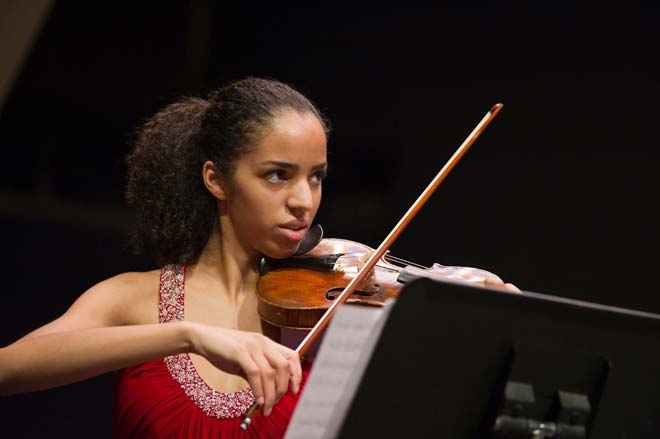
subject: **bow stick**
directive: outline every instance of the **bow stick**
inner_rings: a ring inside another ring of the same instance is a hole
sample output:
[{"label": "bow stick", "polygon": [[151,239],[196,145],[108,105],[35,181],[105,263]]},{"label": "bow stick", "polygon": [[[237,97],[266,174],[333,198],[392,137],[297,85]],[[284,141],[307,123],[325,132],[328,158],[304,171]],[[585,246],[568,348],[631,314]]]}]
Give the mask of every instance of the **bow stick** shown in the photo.
[{"label": "bow stick", "polygon": [[[497,103],[489,110],[463,142],[452,156],[411,206],[384,240],[369,258],[356,275],[318,321],[296,349],[297,354],[302,358],[328,324],[337,307],[346,301],[358,286],[372,270],[378,261],[387,251],[413,218],[421,209],[441,183],[460,160],[475,141],[490,123],[502,108],[503,104]],[[246,430],[259,409],[259,405],[254,403],[245,414],[240,429]]]}]

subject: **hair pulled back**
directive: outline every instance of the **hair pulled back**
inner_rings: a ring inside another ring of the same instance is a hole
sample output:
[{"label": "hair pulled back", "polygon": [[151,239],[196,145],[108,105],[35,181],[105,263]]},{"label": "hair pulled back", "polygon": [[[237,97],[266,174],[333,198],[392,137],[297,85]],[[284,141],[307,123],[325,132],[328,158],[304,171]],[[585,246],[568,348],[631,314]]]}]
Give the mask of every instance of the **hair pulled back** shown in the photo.
[{"label": "hair pulled back", "polygon": [[191,263],[197,260],[215,227],[219,226],[216,200],[204,186],[201,173],[203,162],[211,160],[222,176],[231,181],[237,161],[246,153],[255,148],[261,137],[267,134],[270,125],[279,112],[288,110],[304,114],[311,113],[316,116],[327,133],[329,129],[326,121],[318,110],[308,99],[288,85],[269,79],[248,77],[231,83],[210,93],[208,99],[185,97],[167,106],[156,114],[139,129],[131,152],[127,157],[127,180],[126,201],[136,210],[137,228],[133,238],[134,249],[139,253],[146,244],[151,248],[158,263],[162,265],[172,263]]}]

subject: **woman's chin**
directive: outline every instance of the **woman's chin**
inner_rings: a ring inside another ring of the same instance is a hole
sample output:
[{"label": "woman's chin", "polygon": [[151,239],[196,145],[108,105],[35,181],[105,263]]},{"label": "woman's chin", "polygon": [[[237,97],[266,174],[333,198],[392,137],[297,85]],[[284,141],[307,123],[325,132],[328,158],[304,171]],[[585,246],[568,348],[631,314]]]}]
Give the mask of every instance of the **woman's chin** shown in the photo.
[{"label": "woman's chin", "polygon": [[293,256],[296,252],[298,248],[298,243],[292,243],[294,244],[280,245],[274,245],[269,248],[265,251],[263,253],[264,256],[274,259],[284,259]]}]

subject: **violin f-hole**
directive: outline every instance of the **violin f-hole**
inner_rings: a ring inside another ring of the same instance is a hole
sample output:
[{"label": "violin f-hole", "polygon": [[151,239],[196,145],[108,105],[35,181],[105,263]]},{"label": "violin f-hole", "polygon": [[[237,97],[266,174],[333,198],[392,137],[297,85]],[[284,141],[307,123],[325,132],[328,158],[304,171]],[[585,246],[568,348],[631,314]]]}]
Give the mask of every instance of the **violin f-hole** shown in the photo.
[{"label": "violin f-hole", "polygon": [[325,294],[326,299],[330,300],[334,300],[336,297],[337,296],[333,293],[340,293],[345,288],[341,287],[337,287],[329,289],[328,289]]}]

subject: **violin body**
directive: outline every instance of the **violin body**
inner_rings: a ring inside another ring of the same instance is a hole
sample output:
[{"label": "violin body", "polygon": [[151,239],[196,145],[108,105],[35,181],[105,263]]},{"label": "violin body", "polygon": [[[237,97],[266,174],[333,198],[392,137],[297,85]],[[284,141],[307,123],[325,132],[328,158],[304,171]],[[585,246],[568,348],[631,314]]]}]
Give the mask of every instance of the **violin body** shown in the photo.
[{"label": "violin body", "polygon": [[[256,293],[259,299],[258,310],[261,318],[268,324],[283,328],[304,329],[311,329],[330,306],[333,301],[357,274],[364,261],[375,251],[366,245],[344,239],[324,238],[308,253],[281,260],[263,259],[261,269],[261,275],[256,284]],[[382,306],[386,300],[398,297],[403,284],[397,281],[400,274],[400,268],[381,260],[346,302],[374,306]]]},{"label": "violin body", "polygon": [[[260,277],[255,287],[258,300],[258,311],[262,320],[272,326],[281,328],[302,329],[311,329],[358,273],[375,250],[366,245],[345,239],[327,238],[320,240],[310,251],[282,260],[263,258],[260,268]],[[443,281],[477,284],[483,286],[487,278],[499,278],[490,272],[472,267],[434,265],[428,268],[407,262],[402,266],[391,263],[395,258],[386,253],[360,283],[346,301],[350,303],[371,306],[383,306],[388,299],[396,299],[404,285],[419,277],[425,277]]]}]

